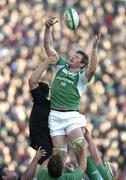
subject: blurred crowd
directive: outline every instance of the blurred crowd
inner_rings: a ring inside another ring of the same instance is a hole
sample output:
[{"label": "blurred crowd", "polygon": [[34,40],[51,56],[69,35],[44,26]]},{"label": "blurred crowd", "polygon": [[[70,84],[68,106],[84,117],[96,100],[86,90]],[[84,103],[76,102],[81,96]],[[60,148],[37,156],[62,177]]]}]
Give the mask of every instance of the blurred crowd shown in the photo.
[{"label": "blurred crowd", "polygon": [[[126,51],[126,1],[102,0],[89,1],[85,0],[76,1],[78,0],[61,1],[53,0],[31,0],[27,1],[23,0],[2,0],[0,3],[0,163],[5,162],[11,170],[15,169],[20,174],[26,169],[27,165],[33,156],[34,152],[29,146],[29,128],[28,130],[29,116],[32,105],[32,101],[30,96],[28,84],[28,78],[37,65],[46,58],[43,46],[43,41],[45,22],[50,16],[55,16],[61,21],[56,24],[53,30],[54,46],[57,51],[65,57],[70,57],[74,50],[81,49],[85,50],[90,57],[93,37],[100,30],[102,34],[101,41],[98,52],[98,67],[92,82],[88,85],[86,94],[83,95],[81,102],[81,111],[85,114],[88,121],[88,126],[100,151],[103,159],[113,162],[118,167],[120,175],[120,179],[126,179]],[[63,21],[63,14],[64,8],[70,6],[76,9],[79,14],[80,20],[79,28],[75,31],[68,30]],[[52,75],[52,71],[49,67],[42,78],[50,82]],[[68,161],[72,159],[72,157],[68,157]]]}]

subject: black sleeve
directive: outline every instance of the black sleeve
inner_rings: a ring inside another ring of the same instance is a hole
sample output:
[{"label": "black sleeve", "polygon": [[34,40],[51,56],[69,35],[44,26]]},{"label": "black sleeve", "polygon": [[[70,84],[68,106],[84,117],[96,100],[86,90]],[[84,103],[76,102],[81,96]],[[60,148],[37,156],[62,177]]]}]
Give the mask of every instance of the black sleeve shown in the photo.
[{"label": "black sleeve", "polygon": [[33,99],[33,102],[36,103],[42,104],[40,103],[46,99],[42,93],[39,87],[36,88],[30,91],[31,95]]}]

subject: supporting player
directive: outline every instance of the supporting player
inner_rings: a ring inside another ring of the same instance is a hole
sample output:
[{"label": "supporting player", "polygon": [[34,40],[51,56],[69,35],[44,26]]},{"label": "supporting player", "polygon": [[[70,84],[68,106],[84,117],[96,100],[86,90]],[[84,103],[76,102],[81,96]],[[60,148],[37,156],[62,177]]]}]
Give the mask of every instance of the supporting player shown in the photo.
[{"label": "supporting player", "polygon": [[[84,172],[86,169],[86,151],[87,147],[83,143],[80,145],[78,145],[77,150],[78,153],[76,155],[78,163],[78,168],[75,169],[71,172],[67,173],[66,170],[65,158],[58,153],[55,154],[51,156],[48,163],[47,168],[43,168],[39,166],[39,168],[37,165],[39,160],[44,156],[45,156],[46,153],[43,149],[42,151],[40,146],[38,149],[38,150],[35,155],[32,161],[24,173],[22,177],[22,180],[30,180],[34,177],[35,178],[37,178],[37,180],[50,180],[54,179],[63,180],[82,180],[84,173]],[[83,161],[84,159],[84,163]]]},{"label": "supporting player", "polygon": [[100,155],[96,146],[92,138],[90,133],[89,133],[88,129],[85,129],[85,131],[84,135],[88,143],[88,149],[91,155],[89,156],[88,157],[88,161],[87,166],[86,173],[89,177],[92,180],[102,180],[100,179],[107,180],[116,180],[117,176],[117,171],[115,167],[112,163],[105,161],[106,162],[102,162]]}]

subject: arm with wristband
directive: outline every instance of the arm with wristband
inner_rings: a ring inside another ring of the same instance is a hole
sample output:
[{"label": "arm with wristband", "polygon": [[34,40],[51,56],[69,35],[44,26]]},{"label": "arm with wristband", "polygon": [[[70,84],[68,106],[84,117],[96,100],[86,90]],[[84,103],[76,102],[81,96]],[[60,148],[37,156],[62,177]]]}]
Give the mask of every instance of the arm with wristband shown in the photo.
[{"label": "arm with wristband", "polygon": [[54,24],[58,22],[59,21],[54,17],[50,18],[50,19],[46,21],[45,25],[46,27],[45,26],[44,39],[44,47],[47,55],[49,56],[53,55],[54,57],[54,55],[58,56],[58,55],[56,51],[53,46],[53,45],[52,30],[53,29],[51,29]]},{"label": "arm with wristband", "polygon": [[86,76],[88,80],[88,82],[91,80],[96,70],[97,64],[97,48],[100,41],[101,33],[97,34],[99,35],[95,35],[95,37],[93,41],[93,45],[92,54],[90,60],[89,65],[86,71]]}]

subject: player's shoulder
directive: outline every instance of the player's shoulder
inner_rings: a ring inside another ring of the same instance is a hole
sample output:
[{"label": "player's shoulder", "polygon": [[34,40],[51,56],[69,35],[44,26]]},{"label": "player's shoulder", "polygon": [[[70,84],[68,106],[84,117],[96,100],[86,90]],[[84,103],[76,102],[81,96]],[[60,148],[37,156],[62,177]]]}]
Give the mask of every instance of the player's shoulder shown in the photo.
[{"label": "player's shoulder", "polygon": [[58,58],[57,65],[63,65],[63,66],[67,64],[68,64],[68,60],[62,56],[59,56]]}]

